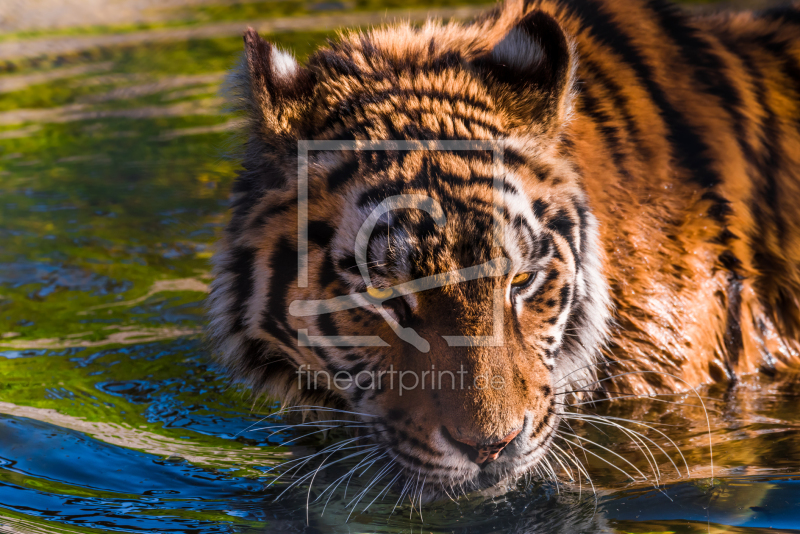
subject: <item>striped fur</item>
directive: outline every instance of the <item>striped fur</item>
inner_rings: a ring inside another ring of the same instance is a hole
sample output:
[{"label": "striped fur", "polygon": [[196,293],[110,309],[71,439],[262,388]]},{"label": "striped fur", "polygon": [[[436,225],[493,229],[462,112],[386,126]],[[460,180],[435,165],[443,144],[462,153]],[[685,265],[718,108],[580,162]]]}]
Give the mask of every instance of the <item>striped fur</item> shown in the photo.
[{"label": "striped fur", "polygon": [[[249,30],[244,62],[235,79],[234,98],[250,119],[242,172],[234,186],[231,219],[215,257],[215,280],[210,298],[210,332],[221,360],[233,376],[290,404],[325,404],[363,413],[377,441],[408,471],[425,473],[429,484],[486,486],[530,470],[546,450],[558,421],[557,397],[570,390],[592,388],[637,393],[672,392],[757,371],[776,372],[796,358],[800,325],[800,216],[794,206],[800,201],[800,12],[793,9],[691,18],[660,0],[512,0],[470,24],[430,22],[419,28],[404,24],[346,35],[314,53],[303,67]],[[366,246],[371,284],[382,289],[505,257],[512,271],[393,298],[383,313],[363,295],[357,308],[310,317],[290,313],[291,303],[365,292],[354,249],[360,227],[382,200],[400,194],[426,195],[440,205],[447,222],[441,226],[419,209],[394,211],[380,219]],[[302,140],[504,140],[502,205],[503,248],[493,246],[493,160],[488,151],[320,151],[309,154],[309,287],[298,286],[297,141]],[[412,394],[385,387],[298,386],[298,367],[367,377],[391,368],[417,372],[466,369],[467,376],[500,376],[503,388],[415,389]],[[313,336],[380,335],[388,347],[306,347],[297,342],[301,328]],[[502,346],[449,346],[443,336],[493,335],[493,291],[503,292]],[[459,442],[493,443],[522,429],[496,461],[478,466]],[[385,315],[430,342],[426,354],[397,337]],[[527,287],[510,287],[514,273],[536,273]]]}]

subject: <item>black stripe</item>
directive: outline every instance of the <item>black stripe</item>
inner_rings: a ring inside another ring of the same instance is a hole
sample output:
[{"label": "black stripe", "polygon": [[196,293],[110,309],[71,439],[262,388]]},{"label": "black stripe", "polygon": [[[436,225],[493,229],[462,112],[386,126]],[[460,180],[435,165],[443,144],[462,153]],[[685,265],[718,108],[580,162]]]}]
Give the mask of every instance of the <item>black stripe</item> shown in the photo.
[{"label": "black stripe", "polygon": [[355,257],[352,253],[342,257],[337,260],[337,265],[340,270],[350,274],[357,275],[360,271]]},{"label": "black stripe", "polygon": [[620,137],[618,128],[610,124],[612,120],[599,106],[599,101],[590,94],[589,87],[586,87],[579,95],[575,106],[591,118],[594,124],[602,135],[602,139],[606,144],[610,152],[613,163],[620,175],[626,178],[630,178],[630,175],[624,165],[624,158],[622,153]]},{"label": "black stripe", "polygon": [[531,206],[533,212],[537,219],[542,220],[546,212],[549,207],[548,203],[541,199],[538,199],[533,202]]},{"label": "black stripe", "polygon": [[[743,112],[742,98],[731,79],[726,74],[726,63],[699,31],[688,24],[685,16],[676,5],[665,4],[659,0],[651,0],[647,3],[658,15],[661,26],[679,49],[684,64],[693,66],[693,78],[700,85],[700,89],[716,97],[725,111],[731,118],[729,124],[734,132],[736,140],[747,162],[751,165],[755,165],[756,160],[754,148],[747,141],[746,126],[750,123],[749,116]],[[715,193],[714,204],[707,212],[710,217],[723,224],[732,212],[727,199]]]},{"label": "black stripe", "polygon": [[741,261],[730,251],[725,251],[719,256],[718,261],[728,272],[728,284],[726,288],[726,296],[727,308],[724,338],[725,353],[723,358],[729,379],[736,381],[737,377],[735,372],[743,346],[743,339],[741,327],[741,309],[742,305],[741,294],[743,286],[742,282],[743,278],[737,271],[741,266]]},{"label": "black stripe", "polygon": [[664,90],[656,81],[652,70],[625,32],[615,23],[598,2],[591,0],[563,0],[570,7],[574,15],[581,19],[582,25],[595,39],[609,47],[631,67],[647,91],[659,110],[659,114],[668,129],[668,140],[674,148],[672,155],[680,165],[690,173],[694,182],[703,187],[710,188],[720,183],[721,179],[708,156],[709,148],[701,136],[686,122],[684,117],[672,106]]},{"label": "black stripe", "polygon": [[569,247],[576,265],[576,269],[580,269],[581,259],[575,245],[575,237],[573,233],[576,223],[570,218],[569,214],[565,209],[561,209],[556,214],[554,218],[547,222],[547,227],[561,236],[565,239]]},{"label": "black stripe", "polygon": [[339,280],[337,274],[330,251],[326,251],[326,252],[319,275],[319,284],[321,289],[325,289]]},{"label": "black stripe", "polygon": [[407,442],[415,449],[421,450],[435,457],[441,457],[442,453],[431,448],[428,444],[424,443],[415,437],[409,434],[403,430],[395,427],[394,429],[400,440]]},{"label": "black stripe", "polygon": [[270,218],[287,212],[292,205],[291,203],[289,204],[283,204],[271,205],[267,207],[254,218],[250,226],[251,229],[259,228],[264,226]]},{"label": "black stripe", "polygon": [[[459,176],[444,172],[437,165],[430,165],[411,181],[400,178],[396,180],[383,182],[362,192],[357,201],[357,206],[363,208],[379,202],[390,196],[398,195],[413,189],[439,193],[443,209],[448,201],[462,213],[472,211],[478,208],[491,208],[491,204],[473,196],[464,198],[453,194],[453,186],[459,186],[458,193],[465,187],[480,185],[494,188],[494,181],[493,177],[475,176],[465,179]],[[503,182],[503,194],[522,196],[517,188],[507,182]]]},{"label": "black stripe", "polygon": [[229,206],[232,213],[231,220],[227,226],[226,231],[229,235],[238,236],[247,217],[252,209],[263,197],[266,192],[284,186],[285,178],[277,168],[271,162],[264,160],[240,173],[232,187],[231,192],[233,199]]},{"label": "black stripe", "polygon": [[[457,103],[462,103],[471,108],[486,110],[488,102],[473,98],[458,92],[450,93],[434,90],[412,90],[394,87],[375,93],[358,93],[344,99],[338,103],[338,107],[330,113],[318,130],[320,132],[326,132],[337,125],[358,116],[365,106],[382,105],[393,98],[403,101],[412,97],[421,98],[425,97],[450,103],[454,108]],[[462,120],[467,124],[474,124],[491,131],[497,136],[501,133],[496,127],[473,117],[454,116],[453,118]],[[372,123],[365,123],[364,126],[368,126]]]},{"label": "black stripe", "polygon": [[316,317],[316,325],[323,336],[335,337],[340,335],[338,328],[335,322],[331,313],[321,314]]},{"label": "black stripe", "polygon": [[735,370],[739,360],[740,354],[743,349],[743,337],[741,327],[741,298],[742,284],[741,277],[732,272],[729,275],[729,282],[726,289],[727,303],[727,310],[725,331],[724,338],[726,353],[725,363],[730,377],[735,380],[736,378]]},{"label": "black stripe", "polygon": [[357,176],[359,167],[358,160],[354,158],[344,162],[330,172],[327,177],[327,181],[328,189],[333,192],[344,186],[352,179]]},{"label": "black stripe", "polygon": [[524,156],[524,155],[509,147],[505,147],[503,153],[503,164],[508,167],[515,168],[521,167],[525,167],[530,164]]},{"label": "black stripe", "polygon": [[637,145],[637,152],[642,155],[642,159],[646,160],[652,159],[653,154],[642,140],[641,132],[629,110],[630,105],[628,101],[627,94],[616,82],[613,77],[606,75],[597,64],[588,57],[580,57],[579,64],[579,70],[588,73],[593,80],[593,85],[598,85],[602,86],[614,105],[614,109],[622,116],[629,134],[628,138]]},{"label": "black stripe", "polygon": [[706,212],[707,216],[723,224],[727,218],[733,211],[730,206],[730,202],[715,191],[706,191],[701,197],[703,200],[712,200],[712,205]]},{"label": "black stripe", "polygon": [[354,387],[352,395],[352,403],[356,404],[361,401],[364,395],[370,391],[376,388],[377,379],[374,380],[370,387],[359,387],[360,384],[357,381],[357,377],[359,373],[365,370],[374,372],[374,369],[367,370],[367,362],[361,361],[348,370],[349,375],[353,380]]},{"label": "black stripe", "polygon": [[[756,226],[749,237],[755,241],[756,252],[753,257],[757,267],[763,272],[768,272],[773,265],[780,262],[782,258],[774,259],[758,251],[765,248],[759,244],[774,231],[780,241],[786,230],[786,223],[780,209],[779,188],[776,176],[785,165],[787,160],[780,146],[781,135],[776,114],[767,101],[765,82],[765,76],[749,54],[749,43],[727,42],[728,46],[736,50],[744,65],[755,88],[755,98],[762,108],[765,117],[760,138],[765,141],[757,159],[757,167],[763,184],[756,191],[749,206]],[[784,62],[785,74],[795,81],[795,96],[800,99],[800,72],[785,55],[786,52],[782,45],[773,45],[763,39],[761,44],[774,53],[784,52]]]},{"label": "black stripe", "polygon": [[323,249],[327,248],[335,234],[335,230],[328,222],[311,220],[308,224],[308,236],[309,240],[320,248]]},{"label": "black stripe", "polygon": [[286,301],[289,288],[297,278],[297,250],[284,235],[279,241],[270,258],[269,267],[270,276],[267,297],[267,305],[262,314],[260,325],[262,329],[287,346],[292,348],[296,345],[293,333],[288,324],[287,315],[288,306]]},{"label": "black stripe", "polygon": [[540,258],[544,258],[549,255],[552,244],[551,238],[545,236],[541,239],[538,240],[539,249],[537,251],[537,256]]},{"label": "black stripe", "polygon": [[[783,244],[783,237],[788,229],[781,210],[780,185],[776,178],[777,170],[785,168],[785,156],[781,153],[779,140],[782,138],[775,113],[769,109],[769,122],[765,126],[765,137],[767,141],[768,159],[765,163],[766,168],[762,173],[767,185],[762,189],[762,205],[772,207],[772,219],[780,245]],[[800,99],[800,69],[791,52],[788,43],[780,41],[773,41],[768,37],[764,37],[757,40],[759,44],[763,46],[781,61],[783,74],[792,81],[792,89],[795,99]],[[763,103],[765,110],[769,107],[764,99]]]},{"label": "black stripe", "polygon": [[649,0],[648,5],[657,15],[662,28],[680,51],[684,64],[693,66],[693,78],[708,92],[714,95],[732,119],[731,125],[736,132],[739,144],[745,154],[752,158],[753,151],[744,139],[744,127],[748,122],[742,112],[742,98],[732,81],[725,74],[725,61],[714,51],[712,46],[697,29],[689,25],[686,15],[675,5],[665,3],[660,0]]},{"label": "black stripe", "polygon": [[553,280],[557,279],[560,273],[561,272],[556,269],[551,269],[546,276],[544,283],[546,284],[553,281]]},{"label": "black stripe", "polygon": [[[330,357],[326,351],[326,347],[315,346],[311,348],[312,352],[316,355],[319,361],[323,362],[325,368],[331,377],[331,382],[335,375],[339,372],[345,370],[345,369],[335,363],[330,361]],[[331,389],[332,392],[336,390]]]},{"label": "black stripe", "polygon": [[540,182],[544,182],[548,181],[552,174],[553,170],[550,166],[542,162],[533,162],[528,165],[533,173]]},{"label": "black stripe", "polygon": [[[280,358],[272,359],[265,358],[266,354],[270,354],[270,348],[268,343],[264,340],[258,339],[245,338],[240,345],[239,358],[237,361],[237,366],[241,366],[238,374],[241,376],[246,375],[256,370],[262,377],[266,369],[264,365],[265,361],[288,367],[285,363],[280,361]],[[269,373],[274,372],[274,368],[270,364]]]},{"label": "black stripe", "polygon": [[560,289],[559,294],[560,298],[559,303],[559,313],[563,312],[569,303],[572,293],[572,287],[570,284],[566,284]]},{"label": "black stripe", "polygon": [[796,25],[800,25],[800,11],[790,6],[779,6],[765,10],[759,13],[759,18],[764,18],[765,20],[787,22]]},{"label": "black stripe", "polygon": [[257,252],[256,248],[243,247],[234,249],[230,252],[231,258],[225,268],[235,276],[232,286],[234,298],[228,313],[236,318],[231,327],[230,334],[234,334],[242,331],[245,327],[245,308],[247,301],[253,293],[253,271],[255,256]]},{"label": "black stripe", "polygon": [[588,240],[587,236],[588,226],[589,209],[587,205],[579,199],[573,197],[573,202],[575,206],[579,221],[579,241],[580,239],[579,247],[581,254],[585,254],[587,252]]}]

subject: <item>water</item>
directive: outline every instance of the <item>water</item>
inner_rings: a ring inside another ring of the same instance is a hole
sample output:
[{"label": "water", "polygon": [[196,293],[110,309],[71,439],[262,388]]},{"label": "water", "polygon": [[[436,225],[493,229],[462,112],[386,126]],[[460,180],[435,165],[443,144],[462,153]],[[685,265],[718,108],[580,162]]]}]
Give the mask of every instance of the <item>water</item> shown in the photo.
[{"label": "water", "polygon": [[[405,501],[393,509],[398,495],[389,491],[363,511],[378,492],[369,493],[352,514],[347,505],[376,471],[351,479],[345,498],[341,484],[322,513],[328,495],[306,507],[354,463],[320,472],[311,488],[302,483],[276,500],[292,480],[275,482],[271,468],[329,444],[320,436],[289,442],[300,433],[273,434],[280,420],[273,418],[247,430],[275,407],[271,400],[252,403],[248,392],[229,384],[211,361],[201,335],[211,247],[225,220],[226,195],[237,163],[225,156],[230,145],[228,129],[237,119],[219,112],[218,87],[242,46],[237,28],[219,26],[224,21],[267,19],[274,29],[294,20],[291,32],[275,33],[271,39],[304,55],[330,35],[331,17],[351,17],[346,24],[371,23],[382,5],[368,2],[317,4],[274,2],[184,8],[178,15],[117,28],[93,27],[84,34],[62,27],[0,37],[0,410],[0,530],[11,532],[520,532],[770,532],[800,528],[800,420],[797,381],[752,377],[734,389],[708,388],[699,392],[709,411],[711,435],[698,399],[688,395],[587,406],[584,411],[653,423],[682,450],[686,463],[662,435],[631,423],[665,450],[648,461],[630,437],[607,428],[575,423],[577,434],[598,444],[589,449],[629,473],[661,471],[661,486],[635,480],[587,453],[594,492],[585,479],[561,482],[523,481],[507,494],[483,493],[418,508]],[[713,446],[714,478],[712,483],[710,441]]]}]

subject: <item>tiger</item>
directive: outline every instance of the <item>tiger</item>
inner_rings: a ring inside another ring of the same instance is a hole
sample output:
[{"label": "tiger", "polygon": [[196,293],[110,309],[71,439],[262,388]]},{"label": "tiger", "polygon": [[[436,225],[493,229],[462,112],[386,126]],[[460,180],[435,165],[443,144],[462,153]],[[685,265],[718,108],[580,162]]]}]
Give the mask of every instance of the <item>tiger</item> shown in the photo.
[{"label": "tiger", "polygon": [[219,363],[237,380],[286,406],[350,414],[403,480],[424,478],[425,499],[437,499],[453,487],[486,489],[531,472],[554,445],[568,396],[649,395],[690,391],[703,384],[734,383],[748,373],[784,373],[798,360],[800,322],[800,10],[795,5],[755,12],[691,14],[661,0],[507,0],[472,21],[399,22],[365,30],[345,30],[302,63],[249,29],[244,34],[244,54],[231,79],[231,101],[244,117],[240,171],[230,191],[230,218],[214,253],[208,329]]}]

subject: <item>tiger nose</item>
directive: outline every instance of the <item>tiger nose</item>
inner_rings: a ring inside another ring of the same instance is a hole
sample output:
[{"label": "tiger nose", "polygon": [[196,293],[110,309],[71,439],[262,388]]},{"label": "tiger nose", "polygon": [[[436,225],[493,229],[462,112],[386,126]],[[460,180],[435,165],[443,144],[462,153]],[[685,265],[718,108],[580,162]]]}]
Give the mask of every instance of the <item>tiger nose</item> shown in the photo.
[{"label": "tiger nose", "polygon": [[482,466],[496,460],[502,451],[519,433],[522,429],[518,429],[513,431],[500,440],[489,443],[483,442],[479,444],[476,440],[467,439],[462,437],[456,438],[452,433],[448,432],[450,438],[462,446],[458,447],[466,452],[472,461]]}]

